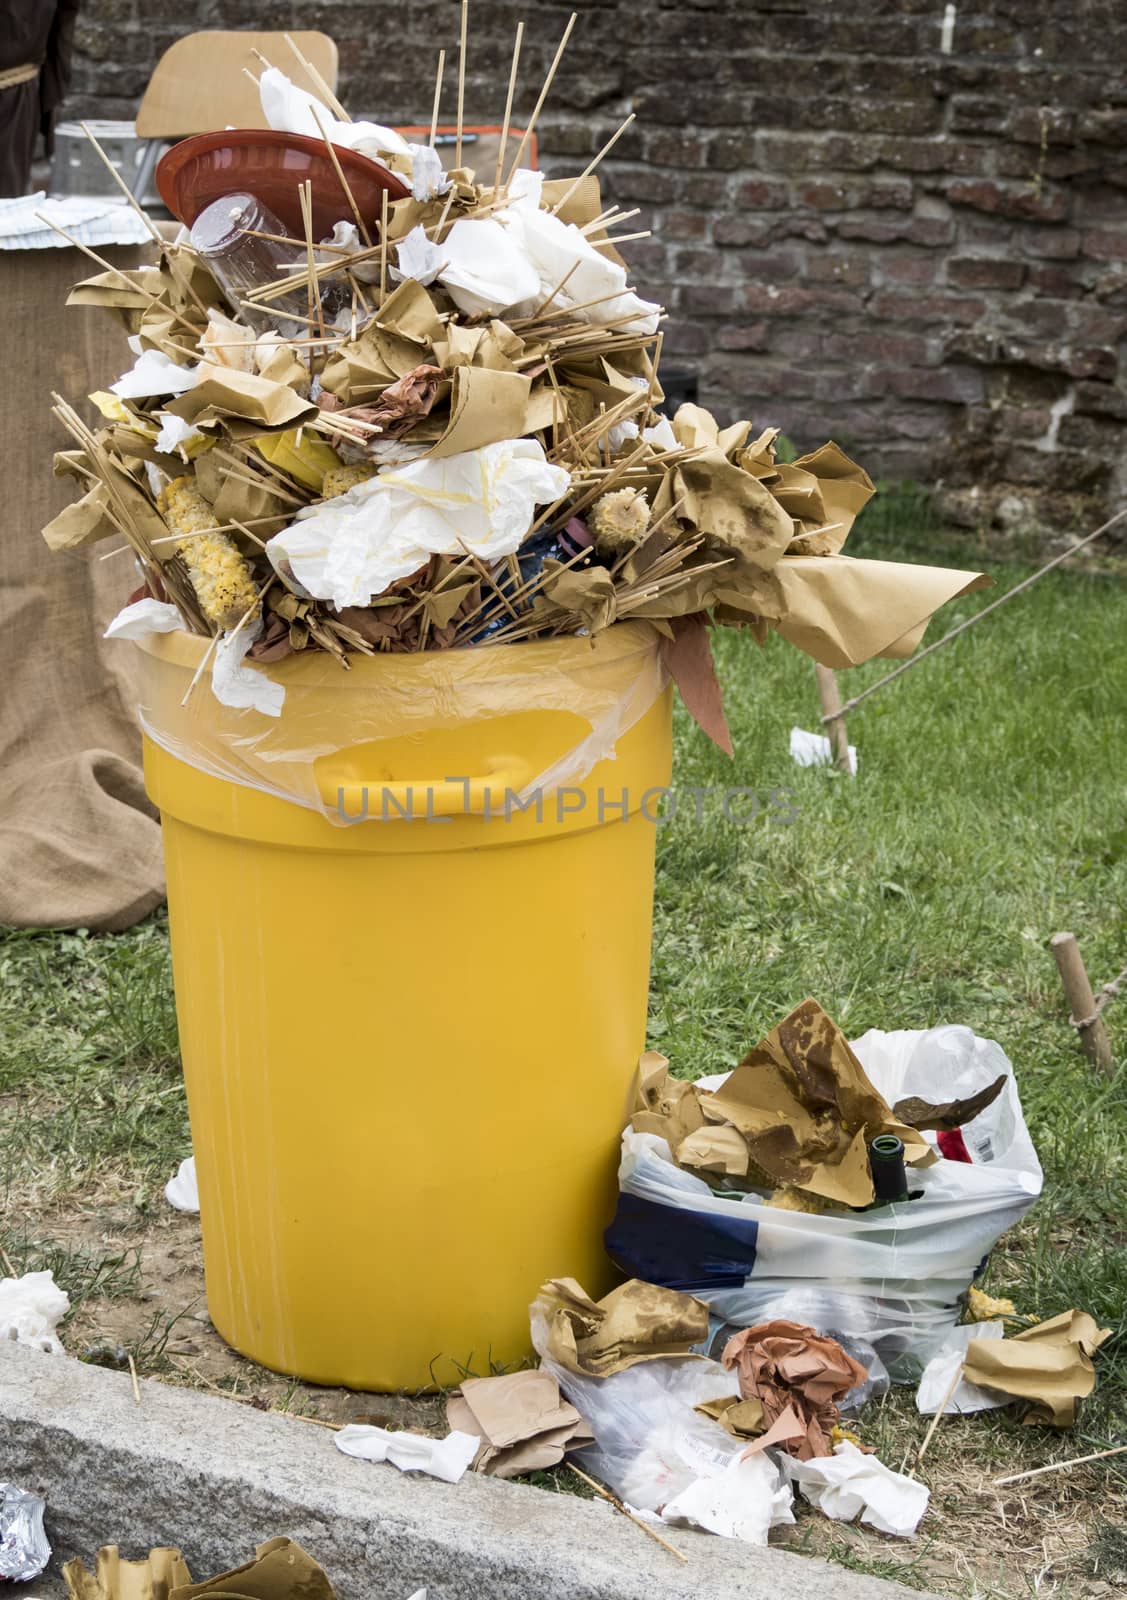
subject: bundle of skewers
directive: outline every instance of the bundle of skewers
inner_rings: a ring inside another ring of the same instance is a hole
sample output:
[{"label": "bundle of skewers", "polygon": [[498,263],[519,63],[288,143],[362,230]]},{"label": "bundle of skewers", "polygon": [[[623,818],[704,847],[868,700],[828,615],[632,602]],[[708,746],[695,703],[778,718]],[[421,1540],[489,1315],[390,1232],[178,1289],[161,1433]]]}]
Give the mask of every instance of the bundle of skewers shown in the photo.
[{"label": "bundle of skewers", "polygon": [[518,27],[496,165],[483,173],[462,162],[467,20],[463,2],[453,168],[444,171],[437,140],[446,53],[439,60],[428,143],[413,145],[391,128],[352,120],[290,40],[307,91],[265,60],[258,81],[265,118],[305,160],[308,177],[286,184],[280,163],[264,186],[263,135],[244,129],[182,142],[165,157],[157,180],[182,229],[152,228],[153,264],[123,271],[78,245],[101,269],[73,290],[69,303],[109,308],[127,330],[134,364],[93,401],[94,423],[58,396],[55,413],[74,440],[56,467],[78,479],[82,496],[44,530],[54,550],[113,539],[107,559],[133,557],[140,582],[110,633],[179,629],[212,638],[214,692],[225,699],[228,671],[246,656],[265,666],[307,649],[330,652],[347,669],[352,654],[470,648],[602,631],[620,620],[646,618],[670,643],[718,624],[781,633],[831,665],[913,647],[932,611],[972,576],[849,561],[839,550],[874,485],[835,444],[783,463],[776,428],[720,423],[694,404],[667,415],[659,373],[666,312],[633,292],[619,247],[645,234],[624,230],[638,211],[602,204],[597,168],[633,120],[628,117],[575,179],[550,181],[524,163],[576,17],[571,18],[524,129],[512,127],[523,29]]}]

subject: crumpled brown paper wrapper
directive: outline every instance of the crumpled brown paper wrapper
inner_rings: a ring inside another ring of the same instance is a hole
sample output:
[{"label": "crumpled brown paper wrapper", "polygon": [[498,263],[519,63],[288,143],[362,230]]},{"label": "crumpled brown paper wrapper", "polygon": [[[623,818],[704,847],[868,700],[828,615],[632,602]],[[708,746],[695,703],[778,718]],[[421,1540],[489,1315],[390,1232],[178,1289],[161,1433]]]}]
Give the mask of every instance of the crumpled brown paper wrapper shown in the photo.
[{"label": "crumpled brown paper wrapper", "polygon": [[691,1354],[691,1346],[704,1342],[709,1328],[708,1306],[690,1295],[633,1279],[595,1303],[574,1279],[550,1280],[540,1291],[551,1311],[547,1348],[552,1359],[572,1373],[593,1377],[606,1377],[643,1361]]},{"label": "crumpled brown paper wrapper", "polygon": [[1110,1328],[1100,1329],[1090,1314],[1072,1309],[1007,1339],[970,1341],[962,1374],[967,1381],[1031,1403],[1024,1420],[1027,1424],[1044,1423],[1057,1427],[1071,1427],[1076,1421],[1076,1400],[1087,1397],[1095,1388],[1095,1368],[1090,1358],[1111,1335]]},{"label": "crumpled brown paper wrapper", "polygon": [[567,1450],[593,1443],[593,1436],[578,1411],[562,1397],[556,1380],[549,1372],[528,1370],[486,1378],[465,1380],[460,1392],[447,1400],[447,1420],[451,1429],[480,1436],[483,1445],[474,1462],[475,1471],[505,1479],[558,1465]]},{"label": "crumpled brown paper wrapper", "polygon": [[833,1454],[832,1431],[839,1418],[838,1401],[867,1378],[867,1369],[851,1358],[835,1340],[818,1334],[813,1328],[782,1319],[744,1330],[730,1339],[722,1354],[723,1365],[736,1369],[743,1400],[761,1402],[766,1430],[748,1451],[749,1455],[774,1444],[803,1461]]}]

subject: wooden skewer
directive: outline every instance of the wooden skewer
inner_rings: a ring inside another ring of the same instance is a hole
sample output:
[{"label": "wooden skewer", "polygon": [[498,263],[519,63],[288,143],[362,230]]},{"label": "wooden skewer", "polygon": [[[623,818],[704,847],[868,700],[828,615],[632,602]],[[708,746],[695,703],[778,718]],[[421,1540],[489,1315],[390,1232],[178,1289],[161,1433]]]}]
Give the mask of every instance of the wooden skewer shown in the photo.
[{"label": "wooden skewer", "polygon": [[913,1466],[906,1476],[914,1478],[938,1426],[957,1388],[963,1373],[963,1363],[959,1362],[953,1378],[932,1420],[919,1449]]},{"label": "wooden skewer", "polygon": [[435,84],[429,143],[433,149],[436,143],[439,111],[446,56],[445,50],[441,49],[439,53]]},{"label": "wooden skewer", "polygon": [[513,55],[511,65],[506,103],[496,165],[494,189],[495,194],[500,189],[504,159],[508,140],[512,109],[524,28],[524,24],[521,20],[517,26]]},{"label": "wooden skewer", "polygon": [[283,37],[293,53],[308,75],[310,80],[321,94],[329,108],[339,120],[350,123],[353,119],[341,104],[326,81],[312,62],[307,59],[289,33],[284,33]]},{"label": "wooden skewer", "polygon": [[163,242],[158,229],[138,201],[123,178],[91,131],[87,123],[82,121],[80,127],[104,165],[132,208],[144,223],[152,238],[159,244]]},{"label": "wooden skewer", "polygon": [[372,240],[353,193],[341,166],[334,146],[329,136],[328,131],[317,109],[311,106],[311,111],[320,131],[335,172],[347,199],[359,232],[366,246],[371,247]]},{"label": "wooden skewer", "polygon": [[594,157],[583,171],[573,182],[562,197],[552,208],[552,214],[557,214],[573,195],[586,178],[590,176],[629,127],[636,119],[636,113],[631,112],[615,132]]},{"label": "wooden skewer", "polygon": [[632,217],[640,214],[640,206],[627,211],[620,211],[617,205],[613,205],[582,226],[580,231],[587,235],[613,225],[619,225]]},{"label": "wooden skewer", "polygon": [[636,232],[615,236],[608,236],[602,239],[591,241],[595,249],[616,246],[624,243],[652,237],[652,230],[641,230]]},{"label": "wooden skewer", "polygon": [[128,1355],[128,1364],[132,1382],[133,1391],[135,1402],[139,1407],[142,1403],[137,1370],[135,1360],[131,1351]]},{"label": "wooden skewer", "polygon": [[531,315],[528,320],[533,322],[546,311],[556,297],[563,289],[582,262],[577,258],[570,268]]},{"label": "wooden skewer", "polygon": [[460,169],[462,162],[465,72],[467,43],[468,9],[468,0],[462,0],[457,101],[457,127],[456,134],[455,167]]},{"label": "wooden skewer", "polygon": [[1127,1444],[1125,1444],[1080,1457],[999,1478],[993,1480],[995,1486],[1003,1486],[1100,1460],[1127,1452]]},{"label": "wooden skewer", "polygon": [[525,129],[506,180],[506,190],[510,185],[534,130],[540,113],[546,100],[557,70],[578,17],[577,13],[573,12],[568,21],[532,114]]},{"label": "wooden skewer", "polygon": [[387,288],[388,253],[388,193],[385,187],[381,195],[381,248],[380,265],[380,300],[381,306],[386,298]]},{"label": "wooden skewer", "polygon": [[572,1463],[568,1461],[569,1468],[603,1498],[609,1501],[619,1513],[626,1517],[680,1561],[687,1564],[689,1558],[669,1542],[651,1526],[643,1521],[628,1509],[619,1497],[593,1479]]}]

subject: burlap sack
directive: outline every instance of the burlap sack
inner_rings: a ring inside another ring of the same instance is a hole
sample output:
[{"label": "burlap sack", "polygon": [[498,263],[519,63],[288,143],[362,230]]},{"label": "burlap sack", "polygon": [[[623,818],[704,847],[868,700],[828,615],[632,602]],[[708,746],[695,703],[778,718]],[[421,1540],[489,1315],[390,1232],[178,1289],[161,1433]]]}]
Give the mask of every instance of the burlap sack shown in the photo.
[{"label": "burlap sack", "polygon": [[[0,406],[4,460],[0,560],[0,923],[25,927],[81,927],[112,931],[132,926],[156,906],[165,894],[159,825],[144,792],[132,684],[134,649],[128,642],[102,641],[101,632],[138,582],[130,555],[98,560],[117,540],[67,554],[51,554],[39,530],[75,496],[75,483],[52,476],[52,453],[69,442],[50,414],[52,390],[78,403],[94,388],[104,387],[131,363],[123,331],[104,310],[64,307],[69,286],[99,269],[76,249],[0,252],[5,357]],[[134,265],[141,257],[135,248],[102,251],[114,264]]]}]

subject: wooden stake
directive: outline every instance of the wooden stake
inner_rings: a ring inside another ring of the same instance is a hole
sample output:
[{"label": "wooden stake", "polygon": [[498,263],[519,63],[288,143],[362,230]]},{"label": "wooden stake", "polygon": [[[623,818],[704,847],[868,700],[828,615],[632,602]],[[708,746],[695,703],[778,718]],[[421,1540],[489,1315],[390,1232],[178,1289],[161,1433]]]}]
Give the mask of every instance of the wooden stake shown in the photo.
[{"label": "wooden stake", "polygon": [[462,0],[457,102],[457,117],[455,163],[455,168],[460,168],[462,164],[464,98],[468,16],[468,0]]},{"label": "wooden stake", "polygon": [[842,703],[834,670],[816,662],[815,671],[823,716],[833,754],[834,765],[845,774],[851,773],[848,745],[848,735],[844,718],[841,713]]},{"label": "wooden stake", "polygon": [[569,187],[563,196],[552,208],[552,214],[558,214],[563,207],[587,177],[591,175],[636,118],[636,113],[631,112],[611,137],[594,157],[588,165]]},{"label": "wooden stake", "polygon": [[1071,1011],[1073,1025],[1084,1024],[1077,1027],[1082,1048],[1089,1059],[1101,1072],[1111,1073],[1114,1065],[1110,1041],[1104,1023],[1097,1013],[1093,990],[1074,933],[1061,931],[1051,938],[1050,945]]},{"label": "wooden stake", "polygon": [[494,194],[500,189],[504,159],[507,146],[516,81],[524,28],[524,24],[521,20],[517,26],[514,49],[511,66],[506,103],[496,165]]},{"label": "wooden stake", "polygon": [[515,172],[519,167],[521,158],[535,128],[537,120],[545,102],[572,31],[579,15],[573,12],[570,16],[536,104],[524,132],[506,180],[506,189],[511,183]]},{"label": "wooden stake", "polygon": [[1044,1466],[993,1480],[995,1486],[1002,1486],[1096,1461],[1127,1452],[1127,1443],[1077,1458]]},{"label": "wooden stake", "polygon": [[445,50],[441,49],[439,53],[435,84],[432,112],[429,145],[434,149],[436,142],[439,111],[446,56]]},{"label": "wooden stake", "polygon": [[619,1513],[626,1517],[680,1561],[687,1564],[689,1558],[669,1542],[651,1526],[643,1521],[628,1509],[619,1497],[590,1477],[572,1463],[568,1461],[569,1468],[603,1498],[609,1501]]}]

